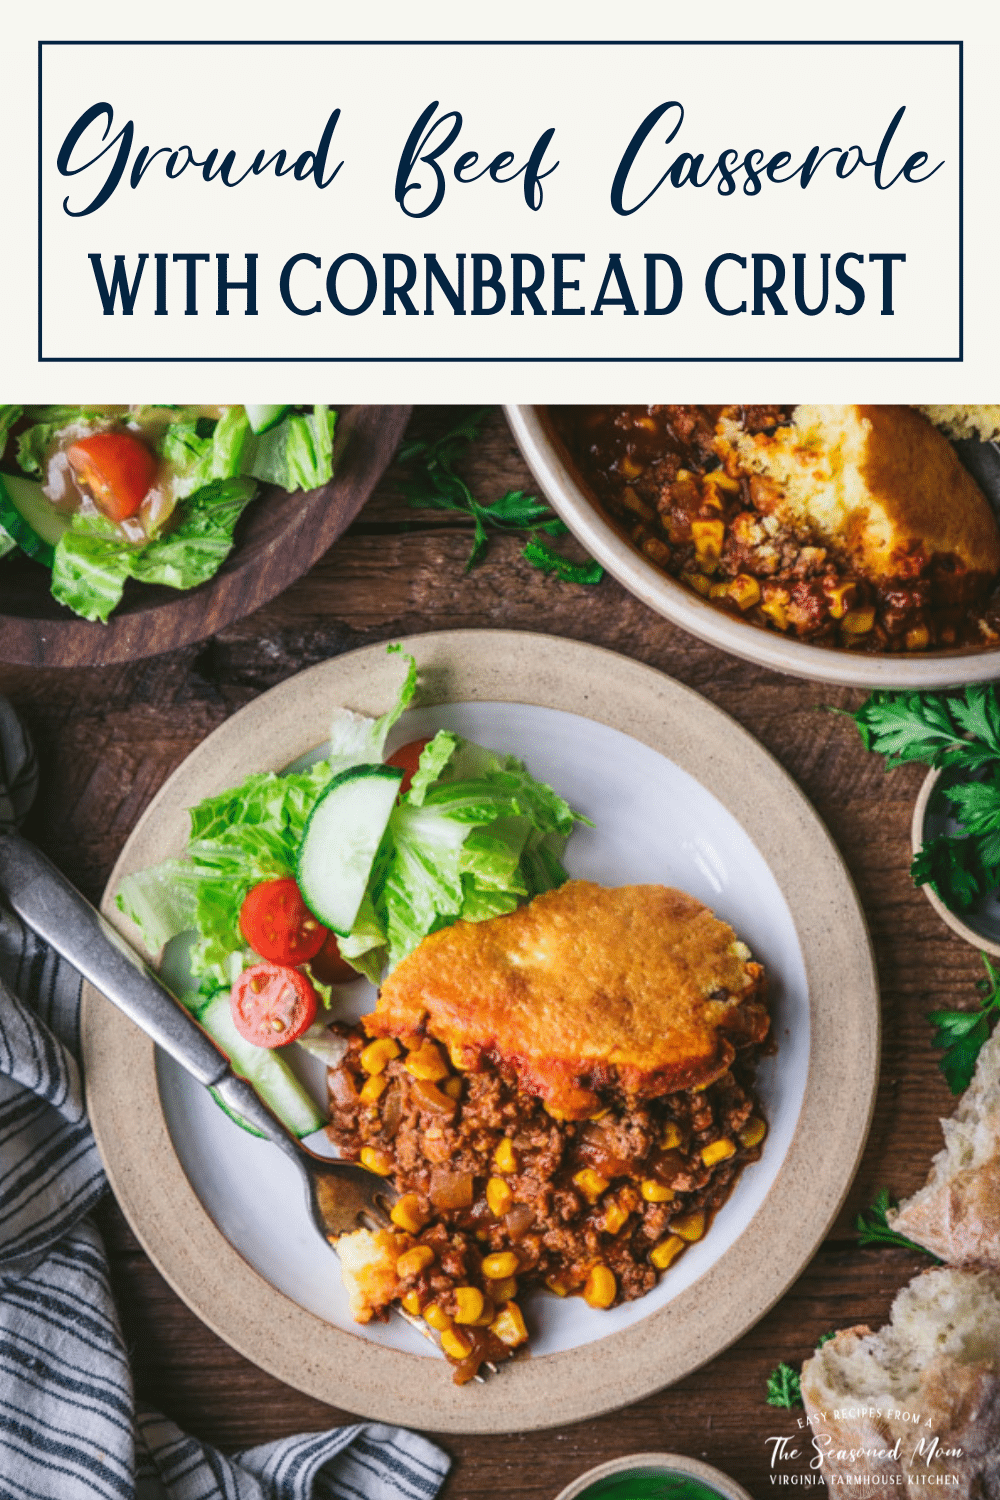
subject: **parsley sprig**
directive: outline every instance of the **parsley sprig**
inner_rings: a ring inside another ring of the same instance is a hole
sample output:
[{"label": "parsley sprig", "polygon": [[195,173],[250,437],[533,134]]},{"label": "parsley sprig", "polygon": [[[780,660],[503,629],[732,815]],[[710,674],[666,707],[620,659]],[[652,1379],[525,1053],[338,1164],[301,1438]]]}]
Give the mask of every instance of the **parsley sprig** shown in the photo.
[{"label": "parsley sprig", "polygon": [[[787,1409],[793,1409],[803,1406],[800,1372],[783,1360],[771,1373],[768,1378],[766,1403],[772,1406]],[[834,1332],[827,1332],[817,1340],[816,1349],[820,1348],[836,1336]]]},{"label": "parsley sprig", "polygon": [[1000,707],[993,686],[976,685],[954,694],[876,692],[851,716],[867,749],[884,756],[889,769],[915,761],[945,771],[935,795],[961,826],[961,833],[939,835],[927,841],[912,861],[911,875],[917,885],[928,884],[950,909],[963,913],[1000,884]]},{"label": "parsley sprig", "polygon": [[891,1197],[888,1189],[883,1188],[877,1194],[870,1208],[857,1214],[855,1228],[858,1234],[858,1242],[860,1246],[888,1244],[926,1254],[936,1263],[940,1263],[937,1257],[923,1247],[894,1231],[888,1223],[887,1215],[889,1210],[897,1206]]},{"label": "parsley sprig", "polygon": [[916,885],[929,885],[951,910],[963,913],[1000,884],[1000,704],[993,686],[982,684],[960,693],[874,693],[851,715],[867,748],[885,756],[888,769],[916,761],[945,771],[935,795],[961,825],[961,834],[940,834],[926,842],[909,867]]},{"label": "parsley sprig", "polygon": [[490,531],[530,533],[522,554],[530,564],[567,582],[596,584],[604,577],[604,569],[593,560],[577,564],[543,541],[542,534],[552,537],[566,535],[568,528],[542,498],[519,491],[509,491],[488,505],[477,501],[465,480],[455,472],[455,464],[477,435],[490,407],[472,410],[437,440],[413,440],[401,446],[398,462],[412,472],[400,487],[413,508],[431,508],[464,514],[474,522],[474,540],[464,571],[469,572],[485,555]]},{"label": "parsley sprig", "polygon": [[953,1095],[961,1094],[970,1085],[981,1049],[990,1036],[991,1024],[1000,1014],[1000,973],[984,952],[982,958],[987,976],[977,984],[984,1001],[979,1008],[971,1011],[936,1010],[928,1014],[928,1020],[936,1027],[931,1044],[943,1050],[939,1064]]},{"label": "parsley sprig", "polygon": [[[867,749],[885,756],[888,768],[917,761],[944,771],[935,795],[961,827],[961,833],[938,835],[926,841],[911,862],[911,875],[916,885],[929,885],[949,909],[964,913],[1000,885],[1000,705],[993,685],[974,685],[960,693],[936,694],[874,692],[851,717]],[[935,1028],[932,1044],[942,1052],[938,1063],[953,1094],[961,1094],[971,1081],[979,1053],[990,1034],[991,1024],[1000,1014],[1000,974],[983,954],[987,977],[979,983],[984,1002],[972,1011],[936,1010],[927,1016]]]}]

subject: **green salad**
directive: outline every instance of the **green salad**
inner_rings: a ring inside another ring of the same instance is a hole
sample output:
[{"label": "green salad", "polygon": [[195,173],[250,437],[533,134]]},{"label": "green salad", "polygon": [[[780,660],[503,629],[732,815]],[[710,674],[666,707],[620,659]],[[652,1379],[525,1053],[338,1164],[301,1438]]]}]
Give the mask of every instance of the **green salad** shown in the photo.
[{"label": "green salad", "polygon": [[361,974],[376,983],[432,932],[459,919],[478,921],[504,914],[568,878],[560,860],[568,837],[581,817],[552,788],[533,778],[520,759],[475,745],[447,729],[385,757],[386,738],[414,697],[417,664],[408,656],[406,676],[395,705],[377,720],[342,708],[333,713],[328,752],[319,763],[286,774],[260,773],[190,809],[190,836],[183,856],[126,877],[117,894],[118,907],[135,923],[152,953],[183,933],[194,935],[189,964],[197,989],[181,997],[276,1112],[301,1135],[323,1123],[279,1057],[281,1047],[299,1040],[322,1057],[329,1042],[315,1019],[330,1002],[333,985]]},{"label": "green salad", "polygon": [[18,550],[51,570],[52,596],[86,620],[106,622],[120,601],[127,579],[179,589],[190,589],[212,578],[232,548],[237,519],[263,482],[291,492],[324,485],[332,476],[335,414],[328,406],[0,406],[0,557]]}]

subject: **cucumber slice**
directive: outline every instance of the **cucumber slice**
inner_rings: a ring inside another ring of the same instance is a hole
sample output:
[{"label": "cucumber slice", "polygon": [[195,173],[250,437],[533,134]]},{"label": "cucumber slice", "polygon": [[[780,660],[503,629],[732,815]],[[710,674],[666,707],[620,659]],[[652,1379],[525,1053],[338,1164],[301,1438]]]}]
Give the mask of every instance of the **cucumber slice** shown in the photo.
[{"label": "cucumber slice", "polygon": [[299,853],[297,877],[304,900],[315,916],[341,936],[348,936],[358,914],[375,857],[394,806],[404,771],[380,763],[352,767],[335,777],[312,810]]},{"label": "cucumber slice", "polygon": [[243,1038],[233,1024],[228,993],[219,993],[198,1014],[197,1020],[227,1056],[235,1073],[250,1082],[264,1102],[295,1135],[301,1138],[323,1127],[327,1122],[306,1090],[295,1076],[288,1064],[276,1051],[257,1047]]},{"label": "cucumber slice", "polygon": [[70,518],[55,509],[45,496],[40,483],[21,476],[0,475],[0,524],[27,555],[48,566],[52,566],[55,546],[70,524]]},{"label": "cucumber slice", "polygon": [[245,405],[245,410],[253,434],[261,434],[276,426],[290,409],[289,405]]}]

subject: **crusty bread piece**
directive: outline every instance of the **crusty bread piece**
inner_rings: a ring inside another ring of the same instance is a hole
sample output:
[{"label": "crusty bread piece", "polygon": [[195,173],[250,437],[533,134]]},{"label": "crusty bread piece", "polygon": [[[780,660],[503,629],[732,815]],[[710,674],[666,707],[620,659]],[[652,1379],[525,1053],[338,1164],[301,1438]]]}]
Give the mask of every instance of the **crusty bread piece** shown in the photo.
[{"label": "crusty bread piece", "polygon": [[945,438],[914,408],[896,405],[797,405],[790,424],[768,433],[747,433],[741,425],[738,408],[725,408],[717,425],[716,450],[730,473],[757,476],[751,481],[754,504],[796,530],[805,528],[834,546],[865,576],[877,581],[910,575],[936,556],[954,559],[963,571],[981,577],[985,589],[1000,570],[1000,533],[992,508]]},{"label": "crusty bread piece", "polygon": [[990,1273],[941,1268],[921,1273],[899,1292],[892,1306],[890,1323],[875,1333],[865,1326],[842,1330],[803,1365],[801,1380],[803,1400],[830,1493],[847,1493],[866,1500],[889,1493],[913,1493],[915,1487],[967,1500],[1000,1500],[1000,1278]]},{"label": "crusty bread piece", "polygon": [[923,1246],[951,1265],[984,1267],[1000,1272],[1000,1027],[981,1049],[974,1076],[952,1117],[941,1122],[946,1145],[935,1157],[926,1184],[888,1217],[893,1228]]}]

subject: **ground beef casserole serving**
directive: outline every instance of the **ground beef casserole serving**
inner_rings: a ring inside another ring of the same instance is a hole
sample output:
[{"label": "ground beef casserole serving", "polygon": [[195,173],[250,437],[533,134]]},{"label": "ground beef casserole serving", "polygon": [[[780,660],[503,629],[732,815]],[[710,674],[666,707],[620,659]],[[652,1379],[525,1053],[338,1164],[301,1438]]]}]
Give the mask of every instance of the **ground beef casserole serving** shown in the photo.
[{"label": "ground beef casserole serving", "polygon": [[992,508],[946,438],[917,409],[903,406],[653,406],[641,407],[551,407],[548,416],[586,487],[617,528],[653,563],[715,606],[753,624],[822,646],[877,652],[908,652],[994,644],[1000,641],[1000,532]]},{"label": "ground beef casserole serving", "polygon": [[[394,1233],[361,1231],[337,1244],[355,1316],[365,1322],[397,1301],[437,1330],[460,1383],[473,1377],[482,1362],[508,1358],[530,1336],[518,1293],[534,1286],[561,1297],[578,1294],[597,1309],[644,1296],[689,1244],[702,1238],[744,1166],[759,1158],[767,1127],[753,1094],[753,1065],[770,1036],[762,970],[730,929],[693,898],[658,887],[604,888],[575,880],[507,916],[433,933],[388,979],[373,1015],[345,1030],[347,1055],[329,1074],[330,1134],[343,1154],[386,1177],[402,1194],[392,1211]],[[651,1023],[665,1041],[645,1071],[636,1064],[646,1021],[637,1015],[636,996],[660,983],[669,988]],[[501,989],[513,1018],[509,1032],[485,1022]],[[566,1051],[567,1038],[576,1051],[575,1067],[552,1067],[554,1046]],[[466,1030],[461,1041],[460,974],[468,996]],[[581,939],[572,973],[566,967],[572,930]],[[565,992],[565,1013],[549,1014],[560,984]],[[659,925],[640,949],[632,938],[652,923]],[[585,1023],[596,1005],[614,1019]],[[679,1076],[697,1080],[678,1089]]]}]

